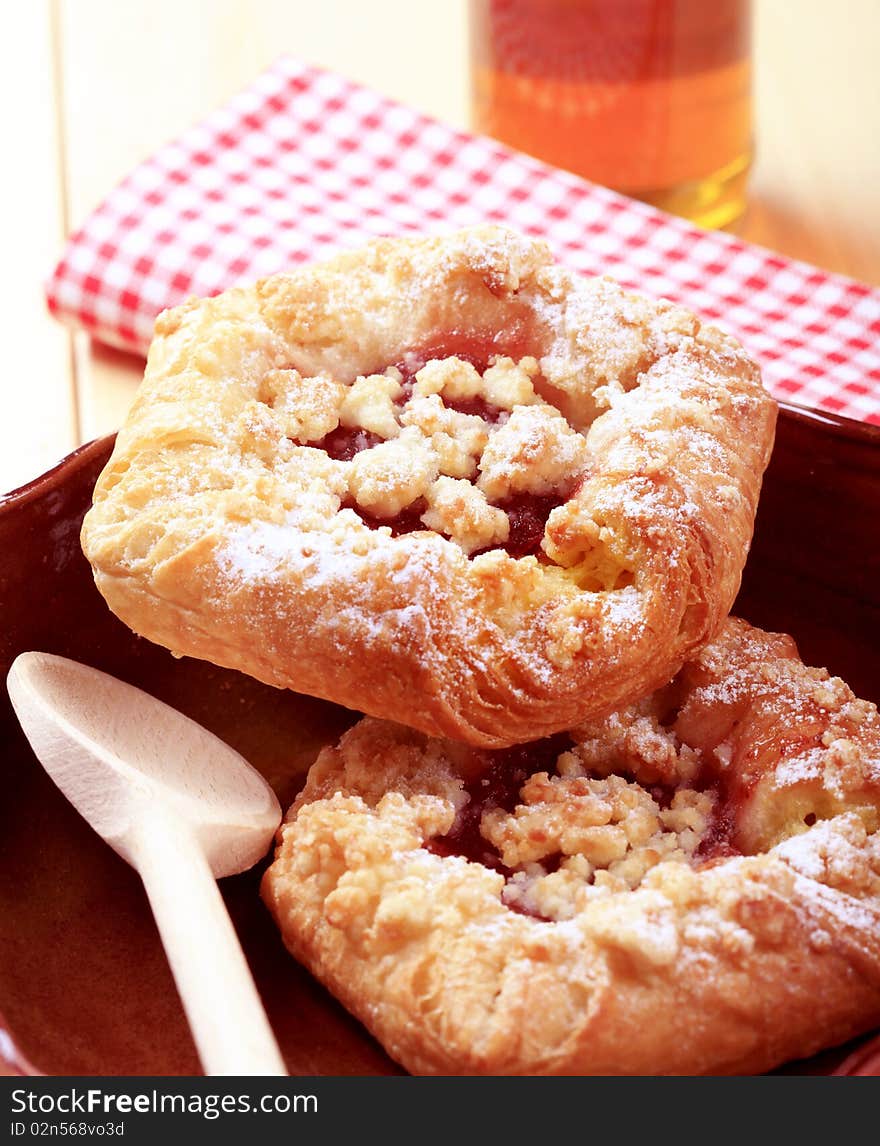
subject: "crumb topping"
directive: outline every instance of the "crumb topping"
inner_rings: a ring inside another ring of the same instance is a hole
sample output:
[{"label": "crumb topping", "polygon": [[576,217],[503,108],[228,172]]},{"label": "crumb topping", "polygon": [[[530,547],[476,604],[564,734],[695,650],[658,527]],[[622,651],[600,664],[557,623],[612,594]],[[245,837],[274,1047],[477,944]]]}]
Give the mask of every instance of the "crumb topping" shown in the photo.
[{"label": "crumb topping", "polygon": [[559,760],[560,775],[567,777],[588,771],[592,775],[605,777],[616,771],[622,771],[644,785],[691,783],[696,776],[700,765],[700,753],[690,745],[684,742],[662,723],[662,699],[655,696],[617,711],[602,719],[581,725],[574,733],[576,742],[572,750]]},{"label": "crumb topping", "polygon": [[520,493],[543,496],[563,489],[585,470],[588,463],[588,453],[585,437],[570,427],[561,413],[552,406],[542,405],[516,407],[506,422],[497,429],[488,442],[480,461],[479,486],[489,499],[498,500]]},{"label": "crumb topping", "polygon": [[505,866],[515,870],[504,891],[504,901],[546,918],[563,919],[578,914],[589,897],[638,887],[646,873],[661,862],[690,860],[707,833],[717,797],[711,791],[676,790],[668,808],[661,808],[656,799],[640,785],[613,774],[601,780],[584,775],[564,779],[541,773],[529,779],[520,793],[521,802],[512,813],[493,810],[483,814],[482,833],[497,848]]},{"label": "crumb topping", "polygon": [[339,408],[339,423],[347,427],[357,428],[376,434],[384,439],[396,438],[401,431],[396,416],[396,402],[402,394],[400,373],[392,369],[383,374],[378,374],[357,378],[350,387],[344,388]]},{"label": "crumb topping", "polygon": [[430,528],[449,537],[454,535],[459,545],[467,553],[506,544],[510,534],[510,522],[507,514],[501,509],[490,504],[481,490],[464,480],[441,476],[433,484],[426,494],[429,507],[420,519]]},{"label": "crumb topping", "polygon": [[[468,359],[454,355],[430,360],[414,370],[392,366],[383,372],[358,377],[347,386],[322,377],[304,379],[296,370],[273,370],[263,383],[267,403],[282,420],[284,431],[297,445],[326,450],[340,463],[348,494],[358,508],[382,523],[416,507],[420,525],[455,542],[467,555],[506,544],[513,526],[505,502],[524,497],[565,499],[590,463],[585,435],[570,426],[564,415],[535,391],[539,370],[537,359],[491,356],[482,371]],[[544,519],[533,547],[538,549],[543,537]]]},{"label": "crumb topping", "polygon": [[437,461],[430,446],[414,427],[407,427],[399,436],[357,454],[348,465],[348,488],[358,505],[377,517],[385,519],[393,518],[420,498],[426,495],[438,477]]},{"label": "crumb topping", "polygon": [[639,702],[565,733],[517,747],[489,752],[419,736],[397,726],[364,719],[334,749],[321,754],[299,801],[306,807],[338,790],[360,794],[379,817],[388,794],[430,798],[432,821],[423,820],[422,847],[440,856],[460,857],[500,878],[500,902],[515,913],[558,922],[582,916],[596,901],[653,886],[663,868],[663,887],[677,887],[673,870],[693,871],[729,858],[774,851],[795,870],[856,897],[878,894],[880,875],[880,723],[875,706],[856,698],[840,679],[802,664],[789,637],[755,631],[740,621],[729,620],[721,637],[695,655],[668,685]]},{"label": "crumb topping", "polygon": [[[566,745],[547,741],[497,754],[497,770],[511,790],[506,791],[496,778],[466,785],[474,806],[459,812],[459,823],[469,816],[477,831],[471,840],[459,830],[466,852],[476,853],[482,839],[497,854],[497,866],[507,874],[502,901],[513,909],[550,920],[572,919],[595,897],[639,888],[648,872],[660,864],[672,862],[693,864],[719,851],[729,853],[723,780],[714,757],[702,746],[683,743],[668,718],[668,698],[662,690],[646,700],[572,732]],[[484,854],[484,862],[496,863]]]},{"label": "crumb topping", "polygon": [[340,419],[340,410],[346,398],[346,386],[326,376],[305,378],[295,369],[269,371],[263,378],[263,393],[265,401],[276,416],[286,436],[293,440],[306,443],[323,438],[338,426]]}]

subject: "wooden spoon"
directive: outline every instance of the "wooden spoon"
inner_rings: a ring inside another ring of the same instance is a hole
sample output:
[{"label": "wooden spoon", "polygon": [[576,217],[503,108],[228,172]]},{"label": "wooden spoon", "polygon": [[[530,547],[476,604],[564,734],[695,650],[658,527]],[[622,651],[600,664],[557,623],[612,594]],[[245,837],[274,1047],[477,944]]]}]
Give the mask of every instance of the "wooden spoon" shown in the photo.
[{"label": "wooden spoon", "polygon": [[36,755],[51,778],[95,831],[140,872],[206,1074],[286,1074],[284,1065],[215,879],[244,871],[264,856],[281,819],[279,803],[269,785],[236,751],[190,719],[138,689],[97,670],[52,654],[29,652],[17,657],[6,680],[13,707]]}]

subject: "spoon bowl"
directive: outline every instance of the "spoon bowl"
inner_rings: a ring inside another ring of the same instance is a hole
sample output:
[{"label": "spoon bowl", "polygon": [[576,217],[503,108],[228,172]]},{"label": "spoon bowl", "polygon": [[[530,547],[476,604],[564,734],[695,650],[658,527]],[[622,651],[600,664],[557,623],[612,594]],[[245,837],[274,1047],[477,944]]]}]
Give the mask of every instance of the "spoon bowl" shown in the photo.
[{"label": "spoon bowl", "polygon": [[12,705],[36,755],[50,777],[97,833],[140,872],[206,1074],[280,1075],[287,1073],[215,879],[246,870],[265,855],[282,816],[278,801],[269,785],[237,752],[189,718],[138,689],[90,667],[49,653],[20,653],[9,670],[7,685]]},{"label": "spoon bowl", "polygon": [[58,787],[98,834],[135,867],[131,849],[143,816],[161,807],[185,822],[194,834],[216,879],[246,870],[264,856],[280,823],[281,809],[273,790],[258,772],[236,751],[191,719],[139,689],[88,666],[45,652],[20,653],[10,669],[7,685],[14,709],[39,759]]}]

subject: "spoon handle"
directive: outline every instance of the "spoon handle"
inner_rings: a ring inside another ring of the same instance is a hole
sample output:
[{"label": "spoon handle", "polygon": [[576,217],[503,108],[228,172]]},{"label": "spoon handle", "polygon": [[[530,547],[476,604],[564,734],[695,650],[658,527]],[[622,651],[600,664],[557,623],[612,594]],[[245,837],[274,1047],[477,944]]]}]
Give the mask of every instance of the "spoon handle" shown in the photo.
[{"label": "spoon handle", "polygon": [[287,1073],[241,948],[218,887],[203,852],[186,825],[162,808],[143,819],[134,842],[134,861],[144,884],[206,1075],[283,1075]]}]

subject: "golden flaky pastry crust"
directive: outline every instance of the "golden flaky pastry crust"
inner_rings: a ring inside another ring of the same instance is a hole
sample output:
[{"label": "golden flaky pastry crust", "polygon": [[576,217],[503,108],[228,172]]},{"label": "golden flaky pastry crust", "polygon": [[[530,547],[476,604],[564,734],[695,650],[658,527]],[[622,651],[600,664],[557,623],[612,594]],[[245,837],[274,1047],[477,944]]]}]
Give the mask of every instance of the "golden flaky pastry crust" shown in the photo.
[{"label": "golden flaky pastry crust", "polygon": [[[277,855],[264,878],[263,893],[289,948],[373,1031],[393,1057],[414,1073],[757,1073],[843,1040],[880,1022],[880,720],[875,706],[856,699],[844,682],[800,663],[792,640],[730,620],[718,638],[687,663],[673,683],[646,700],[571,732],[570,743],[536,746],[540,771],[524,768],[521,750],[484,752],[368,718],[319,756],[281,831]],[[503,776],[516,778],[506,800],[497,785]]]},{"label": "golden flaky pastry crust", "polygon": [[686,657],[717,631],[736,596],[773,434],[775,405],[761,386],[758,369],[736,342],[681,308],[627,294],[608,279],[586,280],[554,264],[545,245],[497,228],[479,228],[442,238],[380,241],[357,252],[166,312],[158,320],[143,385],[99,483],[83,529],[83,546],[108,605],[134,630],[173,650],[239,669],[259,679],[476,744],[499,745],[550,733],[629,701],[668,680]]}]

